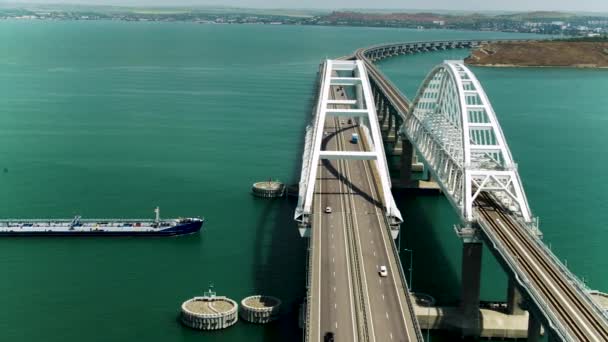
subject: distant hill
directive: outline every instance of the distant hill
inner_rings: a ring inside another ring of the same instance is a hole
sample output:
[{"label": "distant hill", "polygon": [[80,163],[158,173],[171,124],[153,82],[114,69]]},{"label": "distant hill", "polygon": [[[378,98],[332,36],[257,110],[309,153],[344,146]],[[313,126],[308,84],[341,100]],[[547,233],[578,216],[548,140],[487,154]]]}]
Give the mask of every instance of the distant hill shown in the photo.
[{"label": "distant hill", "polygon": [[482,45],[471,53],[471,55],[465,59],[466,63],[479,66],[526,66],[531,67],[538,66],[596,68],[608,68],[608,40],[603,39],[599,39],[595,42],[577,41],[544,41],[522,42],[500,42]]}]

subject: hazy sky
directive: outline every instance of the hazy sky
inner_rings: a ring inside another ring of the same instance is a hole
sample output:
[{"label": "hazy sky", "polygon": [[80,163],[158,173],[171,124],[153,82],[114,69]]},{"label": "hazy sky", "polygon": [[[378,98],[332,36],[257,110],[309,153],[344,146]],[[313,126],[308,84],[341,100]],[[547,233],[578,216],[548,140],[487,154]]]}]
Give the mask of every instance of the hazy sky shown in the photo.
[{"label": "hazy sky", "polygon": [[21,3],[64,3],[106,5],[169,6],[192,5],[207,5],[272,8],[320,8],[324,9],[345,8],[355,8],[436,9],[478,11],[498,10],[517,11],[540,10],[556,10],[608,12],[608,0],[473,0],[7,0],[0,0],[0,2]]}]

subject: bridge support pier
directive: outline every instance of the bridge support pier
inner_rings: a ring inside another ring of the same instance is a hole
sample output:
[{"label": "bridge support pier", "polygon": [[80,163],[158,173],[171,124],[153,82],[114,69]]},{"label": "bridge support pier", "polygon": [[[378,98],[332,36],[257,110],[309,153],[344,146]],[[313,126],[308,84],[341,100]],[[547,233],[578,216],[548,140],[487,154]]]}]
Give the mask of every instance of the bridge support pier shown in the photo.
[{"label": "bridge support pier", "polygon": [[481,271],[482,243],[478,242],[469,242],[465,241],[463,244],[462,263],[462,278],[461,301],[460,307],[462,315],[462,332],[463,336],[480,336],[481,324],[479,308],[480,296],[480,281]]},{"label": "bridge support pier", "polygon": [[528,323],[528,333],[527,342],[537,342],[540,340],[541,330],[541,326],[540,322],[532,312],[531,311],[529,316]]},{"label": "bridge support pier", "polygon": [[512,278],[509,278],[508,284],[507,295],[507,310],[508,314],[513,315],[521,315],[525,313],[525,311],[521,305],[522,301],[522,297],[520,292],[516,285],[516,281]]},{"label": "bridge support pier", "polygon": [[400,168],[400,183],[404,186],[408,185],[411,181],[412,166],[413,156],[413,148],[410,142],[405,139],[401,139],[401,145]]}]

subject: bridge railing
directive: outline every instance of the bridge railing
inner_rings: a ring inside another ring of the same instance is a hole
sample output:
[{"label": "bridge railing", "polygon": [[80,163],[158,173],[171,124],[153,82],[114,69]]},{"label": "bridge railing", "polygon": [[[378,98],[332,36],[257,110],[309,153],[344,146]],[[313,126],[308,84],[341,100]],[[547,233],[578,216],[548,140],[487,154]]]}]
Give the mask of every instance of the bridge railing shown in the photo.
[{"label": "bridge railing", "polygon": [[401,42],[397,42],[385,43],[377,44],[356,50],[356,54],[357,52],[365,54],[371,52],[375,50],[384,49],[403,46],[406,45],[434,44],[442,44],[465,43],[474,43],[478,44],[482,42],[507,42],[532,41],[535,39],[529,39],[523,38],[525,39],[466,39],[444,40],[433,40],[421,41]]},{"label": "bridge railing", "polygon": [[313,259],[312,241],[312,236],[308,239],[307,258],[307,266],[306,289],[307,289],[306,300],[304,323],[304,341],[306,342],[310,341],[310,317],[312,298],[312,281]]},{"label": "bridge railing", "polygon": [[[391,226],[389,217],[384,213],[382,216],[388,235],[392,253],[398,268],[399,277],[404,287],[403,289],[405,293],[406,302],[414,328],[417,340],[418,341],[424,341],[414,308],[411,300],[409,288],[401,262],[399,252],[392,237]],[[376,193],[380,193],[381,189],[375,180],[379,179],[376,169],[373,167],[369,167],[373,178],[372,184]],[[365,147],[367,144],[365,137],[361,141]]]},{"label": "bridge railing", "polygon": [[[590,306],[598,313],[608,321],[608,311],[603,310],[598,303],[593,300],[590,295],[591,289],[561,261],[545,243],[530,229],[524,229],[531,237],[534,242],[546,256],[548,256],[558,268],[568,279],[570,283],[574,285],[576,289]],[[515,219],[519,224],[525,227],[530,226],[519,217]]]},{"label": "bridge railing", "polygon": [[[359,290],[355,295],[357,297],[359,304],[361,308],[362,322],[359,322],[359,329],[361,330],[363,341],[369,341],[370,332],[368,326],[370,324],[370,320],[367,314],[367,306],[363,294],[364,290],[363,285],[363,281],[360,275],[363,273],[360,261],[358,256],[360,252],[357,242],[352,239],[349,239],[349,243],[354,252],[355,257],[353,259],[351,256],[351,263],[354,269],[353,273]],[[351,223],[351,227],[355,227],[352,223],[352,216],[350,217]],[[355,233],[351,230],[351,234]]]},{"label": "bridge railing", "polygon": [[386,215],[383,215],[385,225],[389,238],[392,252],[396,262],[398,265],[399,276],[404,287],[405,294],[408,310],[412,319],[412,323],[414,327],[415,333],[418,341],[424,341],[418,321],[417,317],[415,313],[413,304],[411,300],[409,285],[406,280],[405,273],[403,269],[400,256],[394,241],[391,237],[390,224],[388,219]]},{"label": "bridge railing", "polygon": [[[508,249],[493,232],[492,229],[486,229],[488,228],[482,230],[495,249],[514,272],[515,280],[527,289],[532,297],[534,297],[534,301],[538,307],[539,310],[543,313],[552,329],[564,340],[568,340],[569,335],[566,328],[561,323],[541,294],[537,291],[535,287],[529,286],[531,283],[527,276],[515,273],[519,268],[512,256],[508,253],[503,253]],[[482,225],[490,226],[476,211],[473,218]]]},{"label": "bridge railing", "polygon": [[[371,77],[376,83],[375,77],[381,77],[388,86],[392,88],[394,92],[403,98],[408,104],[411,103],[410,99],[388,78],[384,75],[384,73],[372,64],[372,67],[375,69],[372,71],[376,73]],[[404,116],[408,113],[402,113]],[[368,69],[371,67],[367,65]]]},{"label": "bridge railing", "polygon": [[[304,341],[307,342],[310,340],[310,331],[309,329],[310,323],[312,296],[313,296],[312,291],[313,287],[312,284],[313,256],[314,232],[311,232],[308,242],[307,265],[308,269],[306,283],[307,292],[306,299],[305,319],[304,324],[305,324]],[[313,121],[317,119],[319,108],[319,92],[322,87],[323,79],[326,67],[326,62],[320,63],[317,80],[314,91],[314,96],[313,100],[315,104],[313,107],[312,113]],[[317,167],[310,164],[309,160],[306,166],[311,167]],[[301,197],[298,201],[302,201]],[[311,225],[311,222],[307,223]],[[303,163],[308,161],[303,161]]]}]

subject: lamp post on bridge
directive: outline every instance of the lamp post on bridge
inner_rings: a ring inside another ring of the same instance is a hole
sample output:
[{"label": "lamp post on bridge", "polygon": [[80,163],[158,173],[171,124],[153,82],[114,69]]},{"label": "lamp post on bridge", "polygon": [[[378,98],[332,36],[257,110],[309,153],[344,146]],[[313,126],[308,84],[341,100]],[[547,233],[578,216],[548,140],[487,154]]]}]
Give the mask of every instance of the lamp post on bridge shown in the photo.
[{"label": "lamp post on bridge", "polygon": [[410,256],[409,269],[408,268],[409,274],[409,284],[410,292],[413,292],[412,276],[413,270],[413,250],[411,249],[404,248],[403,251],[405,251],[409,252]]}]

